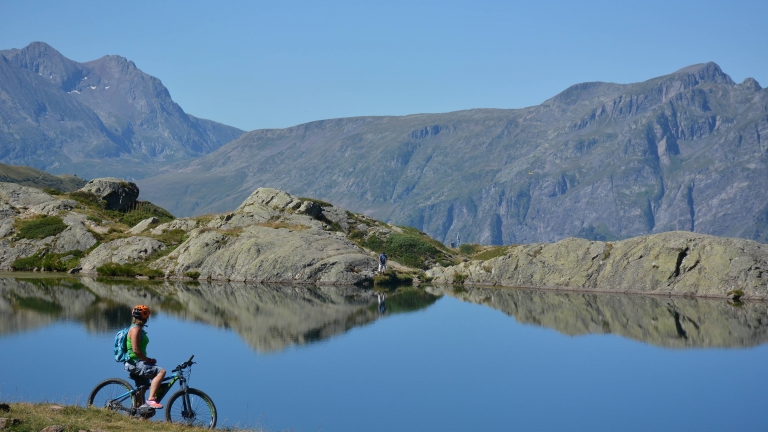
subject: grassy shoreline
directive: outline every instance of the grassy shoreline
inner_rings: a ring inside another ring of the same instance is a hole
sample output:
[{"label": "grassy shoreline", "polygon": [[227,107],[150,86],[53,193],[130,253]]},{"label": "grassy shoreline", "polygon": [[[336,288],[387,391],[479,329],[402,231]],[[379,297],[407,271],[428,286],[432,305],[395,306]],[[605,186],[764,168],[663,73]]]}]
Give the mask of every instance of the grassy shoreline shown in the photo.
[{"label": "grassy shoreline", "polygon": [[[102,409],[90,407],[86,408],[75,405],[61,405],[46,403],[7,403],[9,410],[0,409],[0,418],[5,418],[9,420],[4,431],[22,432],[38,432],[49,426],[57,425],[63,427],[65,432],[93,431],[126,432],[134,432],[138,430],[162,432],[190,432],[208,430],[203,428],[191,427],[159,421],[136,419]],[[219,429],[237,432],[266,432],[263,428],[245,429],[226,427]],[[160,409],[153,420],[163,417],[164,413]],[[11,424],[11,419],[19,419],[19,424]]]}]

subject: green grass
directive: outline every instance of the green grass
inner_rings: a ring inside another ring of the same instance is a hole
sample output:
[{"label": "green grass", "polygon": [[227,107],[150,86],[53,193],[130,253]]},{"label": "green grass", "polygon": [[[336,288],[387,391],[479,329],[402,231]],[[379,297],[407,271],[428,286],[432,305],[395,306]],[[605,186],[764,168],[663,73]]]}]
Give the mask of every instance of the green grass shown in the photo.
[{"label": "green grass", "polygon": [[176,218],[169,212],[163,208],[146,201],[136,201],[129,210],[123,213],[114,211],[110,212],[114,214],[119,222],[123,223],[129,226],[133,226],[145,219],[152,217],[156,217],[160,223],[170,222]]},{"label": "green grass", "polygon": [[184,276],[188,277],[194,280],[197,280],[200,276],[200,272],[196,271],[189,271],[184,273]]},{"label": "green grass", "polygon": [[160,278],[164,277],[164,273],[159,270],[150,268],[144,263],[124,264],[108,263],[96,268],[97,272],[100,276],[121,277],[145,276],[151,278]]},{"label": "green grass", "polygon": [[131,227],[145,219],[152,217],[156,217],[160,223],[170,222],[176,218],[165,209],[147,201],[137,201],[127,210],[123,212],[119,211],[105,209],[105,202],[101,198],[92,192],[76,191],[67,195],[67,197],[76,201],[84,207],[92,210],[98,213],[98,214],[115,222],[121,223]]},{"label": "green grass", "polygon": [[461,244],[459,247],[459,252],[462,254],[467,255],[471,255],[476,253],[482,250],[482,246],[477,244],[465,243],[466,244]]},{"label": "green grass", "polygon": [[65,230],[67,226],[59,216],[41,216],[35,218],[26,220],[22,219],[17,220],[16,224],[17,232],[16,239],[41,239],[56,235]]},{"label": "green grass", "polygon": [[394,269],[390,269],[382,274],[378,274],[373,277],[373,281],[375,286],[384,286],[405,285],[409,285],[413,283],[413,276],[409,274],[398,274]]},{"label": "green grass", "polygon": [[79,259],[85,255],[84,251],[74,250],[58,254],[54,253],[40,253],[24,258],[20,258],[14,261],[10,266],[17,271],[28,271],[38,269],[48,271],[67,271],[77,266]]},{"label": "green grass", "polygon": [[507,255],[512,248],[516,247],[516,245],[510,245],[508,246],[502,246],[492,247],[485,250],[477,254],[472,256],[472,259],[477,260],[487,260],[498,257],[502,256]]},{"label": "green grass", "polygon": [[466,275],[456,272],[454,272],[453,277],[453,284],[456,285],[463,285],[467,278]]},{"label": "green grass", "polygon": [[[209,429],[194,427],[160,421],[150,421],[137,419],[99,408],[85,408],[78,406],[66,406],[56,409],[47,403],[34,404],[24,403],[10,403],[10,412],[0,412],[0,416],[19,419],[20,424],[9,427],[5,430],[12,432],[37,432],[48,426],[57,425],[63,426],[65,431],[91,431],[100,430],[114,432],[133,432],[137,431],[160,432],[195,432]],[[245,430],[227,427],[223,429],[236,432]],[[264,432],[264,428],[248,429],[255,432]],[[162,417],[164,412],[160,411],[154,418]]]},{"label": "green grass", "polygon": [[454,263],[445,253],[435,245],[433,240],[417,231],[413,230],[419,235],[412,232],[400,233],[393,233],[383,239],[374,234],[365,239],[361,240],[357,243],[378,253],[385,252],[389,258],[399,263],[413,268],[426,269],[434,262],[439,262],[443,265],[450,265]]},{"label": "green grass", "polygon": [[324,201],[312,198],[302,197],[300,197],[299,200],[304,201],[308,201],[313,202],[317,204],[322,208],[323,207],[334,207],[331,203]]}]

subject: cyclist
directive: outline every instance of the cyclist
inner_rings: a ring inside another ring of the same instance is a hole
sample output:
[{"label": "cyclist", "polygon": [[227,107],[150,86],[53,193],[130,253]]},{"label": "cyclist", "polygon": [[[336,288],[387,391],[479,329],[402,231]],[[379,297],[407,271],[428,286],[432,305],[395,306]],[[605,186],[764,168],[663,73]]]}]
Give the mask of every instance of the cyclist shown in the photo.
[{"label": "cyclist", "polygon": [[159,409],[163,407],[156,399],[157,390],[165,376],[166,371],[156,365],[156,359],[147,357],[146,352],[146,348],[149,342],[149,338],[144,330],[144,327],[151,314],[150,308],[145,305],[136,305],[132,312],[132,324],[129,330],[126,342],[128,352],[131,360],[125,362],[125,370],[129,372],[136,382],[137,386],[144,385],[151,380],[149,397],[146,401],[146,405],[153,408]]}]

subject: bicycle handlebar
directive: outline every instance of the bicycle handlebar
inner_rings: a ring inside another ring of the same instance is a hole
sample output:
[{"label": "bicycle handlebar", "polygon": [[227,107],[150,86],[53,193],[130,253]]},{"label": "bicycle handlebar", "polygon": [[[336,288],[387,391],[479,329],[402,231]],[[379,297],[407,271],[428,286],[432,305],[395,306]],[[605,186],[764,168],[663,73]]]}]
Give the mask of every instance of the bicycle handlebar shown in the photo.
[{"label": "bicycle handlebar", "polygon": [[193,354],[187,361],[179,365],[174,369],[173,368],[172,372],[178,372],[185,368],[186,368],[192,365],[192,364],[196,364],[191,360],[195,357],[194,356]]}]

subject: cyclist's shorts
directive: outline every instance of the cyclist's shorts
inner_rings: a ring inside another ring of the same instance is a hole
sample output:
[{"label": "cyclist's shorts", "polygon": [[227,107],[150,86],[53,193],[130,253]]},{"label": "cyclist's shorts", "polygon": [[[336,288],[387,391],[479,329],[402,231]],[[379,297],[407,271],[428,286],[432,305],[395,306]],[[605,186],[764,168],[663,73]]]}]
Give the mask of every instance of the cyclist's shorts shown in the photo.
[{"label": "cyclist's shorts", "polygon": [[132,374],[148,380],[155,377],[159,373],[160,367],[156,365],[150,365],[141,360],[138,360],[133,364],[129,362],[125,362],[125,370]]}]

